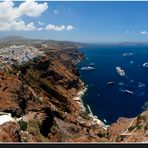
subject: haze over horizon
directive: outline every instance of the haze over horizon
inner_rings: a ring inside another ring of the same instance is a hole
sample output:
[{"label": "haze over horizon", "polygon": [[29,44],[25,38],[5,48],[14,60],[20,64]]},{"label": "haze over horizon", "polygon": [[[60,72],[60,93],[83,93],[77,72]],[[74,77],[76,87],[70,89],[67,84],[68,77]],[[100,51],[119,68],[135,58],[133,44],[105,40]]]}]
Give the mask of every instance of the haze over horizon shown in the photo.
[{"label": "haze over horizon", "polygon": [[148,42],[148,20],[148,15],[147,17],[148,9],[148,2],[104,2],[77,2],[79,1],[71,2],[52,1],[48,2],[36,2],[33,0],[28,0],[24,2],[14,2],[10,0],[0,1],[0,38],[15,35],[24,36],[22,37],[37,39],[46,39],[66,41],[85,42],[93,43],[106,42]]}]

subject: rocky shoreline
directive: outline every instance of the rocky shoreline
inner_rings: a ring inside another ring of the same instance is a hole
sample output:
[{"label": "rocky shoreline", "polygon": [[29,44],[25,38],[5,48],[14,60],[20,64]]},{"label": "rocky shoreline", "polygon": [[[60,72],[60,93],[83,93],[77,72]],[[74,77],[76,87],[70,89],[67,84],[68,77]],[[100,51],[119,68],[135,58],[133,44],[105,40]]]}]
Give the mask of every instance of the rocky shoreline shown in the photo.
[{"label": "rocky shoreline", "polygon": [[74,101],[77,101],[78,105],[79,104],[82,111],[82,112],[86,112],[87,114],[87,109],[89,111],[88,116],[92,119],[91,124],[92,125],[97,124],[102,128],[106,130],[108,130],[106,129],[110,126],[108,125],[107,125],[102,121],[100,119],[99,120],[97,116],[93,114],[91,110],[89,105],[87,105],[87,108],[85,107],[83,102],[82,98],[85,94],[87,90],[87,88],[86,86],[83,90],[78,92],[76,97],[73,98]]}]

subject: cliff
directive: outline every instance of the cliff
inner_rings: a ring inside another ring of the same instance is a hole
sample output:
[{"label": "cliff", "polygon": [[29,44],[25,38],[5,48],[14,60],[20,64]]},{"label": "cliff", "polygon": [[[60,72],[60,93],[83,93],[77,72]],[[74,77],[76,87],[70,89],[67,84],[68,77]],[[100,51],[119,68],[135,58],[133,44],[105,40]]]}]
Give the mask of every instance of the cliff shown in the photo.
[{"label": "cliff", "polygon": [[78,92],[83,92],[85,85],[79,78],[78,70],[77,72],[76,67],[76,63],[84,59],[84,57],[74,46],[68,47],[69,48],[51,50],[47,48],[46,49],[41,46],[41,50],[45,50],[46,54],[47,55],[30,61],[22,65],[14,65],[12,66],[6,65],[4,70],[0,70],[0,97],[1,101],[0,108],[1,115],[0,116],[0,121],[2,116],[6,113],[10,114],[14,121],[7,122],[0,125],[1,135],[1,141],[6,142],[48,142],[83,141],[106,141],[106,137],[100,138],[97,133],[104,133],[107,131],[99,127],[98,123],[93,123],[93,119],[87,115],[87,113],[83,111],[82,107],[81,100],[73,99],[77,96]]},{"label": "cliff", "polygon": [[4,117],[9,117],[7,122],[0,124],[0,141],[3,142],[118,142],[141,141],[147,141],[147,112],[140,116],[132,119],[128,119],[122,118],[117,121],[117,123],[112,124],[107,130],[102,127],[102,125],[95,122],[93,118],[89,116],[87,112],[83,110],[81,100],[75,99],[80,91],[82,94],[86,86],[79,78],[79,74],[75,65],[85,57],[77,50],[76,44],[56,42],[50,43],[46,42],[44,43],[33,43],[32,46],[36,47],[45,52],[45,56],[39,57],[21,65],[14,64],[10,66],[9,64],[2,63],[5,68],[1,69],[0,74],[0,122]]}]

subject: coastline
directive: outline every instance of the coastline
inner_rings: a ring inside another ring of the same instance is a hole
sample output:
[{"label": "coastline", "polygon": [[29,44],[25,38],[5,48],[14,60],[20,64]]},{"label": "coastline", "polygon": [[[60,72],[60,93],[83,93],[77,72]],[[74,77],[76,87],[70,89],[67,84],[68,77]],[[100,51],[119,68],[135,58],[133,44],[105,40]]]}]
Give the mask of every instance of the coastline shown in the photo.
[{"label": "coastline", "polygon": [[[88,89],[88,85],[85,85],[84,81],[83,84],[85,87],[84,89],[83,87],[83,90],[77,92],[76,98],[75,96],[73,99],[74,101],[78,101],[77,102],[80,106],[80,107],[82,110],[81,111],[86,113],[88,109],[89,113],[88,112],[87,116],[92,119],[91,125],[97,124],[104,129],[107,130],[108,127],[110,127],[110,125],[107,125],[102,121],[97,117],[99,116],[94,115],[92,111],[91,110],[90,106],[87,104],[87,109],[84,105],[84,101],[83,103],[82,97],[84,96]],[[78,61],[77,61],[76,65],[80,63],[81,62],[83,61],[80,60]],[[86,60],[86,55],[84,55],[85,57]],[[80,75],[79,79],[81,77]]]},{"label": "coastline", "polygon": [[93,126],[93,125],[97,124],[102,128],[106,130],[107,130],[107,128],[111,126],[107,125],[102,121],[95,115],[93,113],[91,110],[90,106],[88,104],[86,108],[84,105],[84,101],[83,103],[82,97],[84,96],[88,89],[87,86],[82,90],[77,92],[76,98],[75,96],[73,99],[74,101],[78,101],[76,102],[80,105],[81,111],[86,113],[88,109],[89,113],[86,115],[92,120],[90,124]]},{"label": "coastline", "polygon": [[78,91],[76,97],[73,98],[74,101],[78,101],[77,102],[80,106],[82,112],[86,112],[86,109],[82,100],[82,98],[86,92],[88,88],[86,87],[84,88],[80,91]]}]

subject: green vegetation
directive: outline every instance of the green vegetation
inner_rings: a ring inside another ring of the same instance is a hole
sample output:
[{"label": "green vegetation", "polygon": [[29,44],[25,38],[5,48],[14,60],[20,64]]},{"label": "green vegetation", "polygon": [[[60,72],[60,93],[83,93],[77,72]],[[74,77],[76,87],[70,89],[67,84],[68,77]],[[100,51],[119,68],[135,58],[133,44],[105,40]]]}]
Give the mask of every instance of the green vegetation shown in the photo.
[{"label": "green vegetation", "polygon": [[21,129],[24,131],[27,129],[27,122],[23,121],[24,120],[19,120],[18,123],[19,124]]},{"label": "green vegetation", "polygon": [[32,69],[28,69],[27,72],[27,78],[26,79],[27,83],[32,84],[37,84],[35,83],[39,82],[39,78],[40,78],[39,74],[36,70]]},{"label": "green vegetation", "polygon": [[137,130],[142,129],[142,125],[138,125],[136,126]]},{"label": "green vegetation", "polygon": [[39,129],[39,120],[31,119],[33,120],[29,120],[28,124],[28,128],[31,127],[33,127],[35,129]]},{"label": "green vegetation", "polygon": [[139,125],[137,122],[136,125],[132,126],[128,128],[128,131],[131,132],[135,129],[140,130],[138,129],[142,129],[142,125]]},{"label": "green vegetation", "polygon": [[36,141],[41,142],[41,141],[44,142],[49,142],[49,139],[44,137],[40,132],[40,127],[39,120],[35,119],[31,119],[33,120],[29,120],[27,130],[29,132],[33,135],[35,136]]},{"label": "green vegetation", "polygon": [[24,82],[25,81],[24,76],[23,74],[20,74],[19,77],[22,82]]},{"label": "green vegetation", "polygon": [[85,119],[89,119],[88,112],[86,111],[82,111],[80,115],[81,116]]}]

